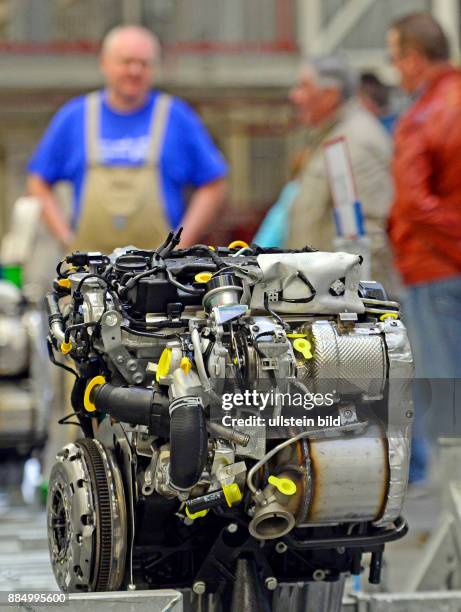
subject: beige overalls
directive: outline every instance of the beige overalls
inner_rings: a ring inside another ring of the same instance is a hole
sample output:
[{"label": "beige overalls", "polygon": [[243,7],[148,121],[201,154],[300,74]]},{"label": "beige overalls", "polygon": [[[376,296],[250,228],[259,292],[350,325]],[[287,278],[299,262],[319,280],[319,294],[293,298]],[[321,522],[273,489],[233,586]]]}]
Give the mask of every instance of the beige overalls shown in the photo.
[{"label": "beige overalls", "polygon": [[162,243],[170,230],[170,225],[166,218],[160,190],[159,169],[158,165],[171,104],[171,97],[165,94],[160,94],[154,105],[149,133],[149,139],[146,156],[142,166],[104,166],[100,146],[100,125],[101,103],[99,92],[92,92],[86,96],[86,122],[85,126],[87,165],[86,178],[82,196],[80,217],[71,250],[112,252],[115,248],[130,245],[145,249],[154,249]]}]

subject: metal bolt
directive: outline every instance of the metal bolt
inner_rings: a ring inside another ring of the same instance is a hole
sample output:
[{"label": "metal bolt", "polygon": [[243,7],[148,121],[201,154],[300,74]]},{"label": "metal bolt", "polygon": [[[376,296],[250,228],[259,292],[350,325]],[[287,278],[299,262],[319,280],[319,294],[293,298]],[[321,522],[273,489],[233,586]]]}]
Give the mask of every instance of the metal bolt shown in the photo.
[{"label": "metal bolt", "polygon": [[230,523],[227,527],[227,531],[230,533],[236,533],[238,529],[238,525],[235,523]]},{"label": "metal bolt", "polygon": [[344,410],[344,415],[346,418],[350,418],[352,415],[352,411],[348,409],[346,410]]},{"label": "metal bolt", "polygon": [[272,591],[276,590],[278,583],[277,579],[274,577],[267,577],[265,580],[265,586],[267,590]]},{"label": "metal bolt", "polygon": [[341,555],[345,553],[345,549],[346,550],[344,546],[339,546],[341,547],[337,547],[337,549],[336,549],[339,555],[340,553]]},{"label": "metal bolt", "polygon": [[200,595],[204,594],[206,591],[206,586],[205,582],[201,581],[196,581],[193,585],[192,589],[195,594]]},{"label": "metal bolt", "polygon": [[252,331],[257,332],[258,332],[260,328],[259,327],[258,325],[253,325],[252,327]]},{"label": "metal bolt", "polygon": [[277,542],[275,549],[277,553],[281,554],[285,553],[288,549],[288,546],[283,542]]},{"label": "metal bolt", "polygon": [[392,321],[390,325],[395,327],[396,326],[399,324],[395,321]]},{"label": "metal bolt", "polygon": [[109,313],[105,315],[104,323],[109,327],[114,327],[118,322],[118,318],[116,314],[114,313]]},{"label": "metal bolt", "polygon": [[322,581],[324,580],[326,576],[326,572],[325,571],[321,569],[318,569],[313,572],[313,580],[316,581]]},{"label": "metal bolt", "polygon": [[127,589],[130,591],[135,591],[136,589],[136,585],[132,583],[130,583],[127,585]]},{"label": "metal bolt", "polygon": [[139,384],[143,381],[143,377],[142,373],[138,372],[136,372],[133,376],[133,381],[135,384]]},{"label": "metal bolt", "polygon": [[413,412],[412,410],[408,410],[406,413],[406,417],[408,418],[412,418],[413,416]]},{"label": "metal bolt", "polygon": [[230,440],[241,446],[245,447],[249,444],[250,440],[250,435],[249,435],[237,430],[233,430],[230,434]]},{"label": "metal bolt", "polygon": [[136,370],[137,366],[137,364],[135,360],[133,359],[129,359],[127,362],[126,366],[129,371],[133,372]]},{"label": "metal bolt", "polygon": [[116,358],[116,362],[119,364],[123,364],[124,362],[124,357],[122,355],[118,355]]}]

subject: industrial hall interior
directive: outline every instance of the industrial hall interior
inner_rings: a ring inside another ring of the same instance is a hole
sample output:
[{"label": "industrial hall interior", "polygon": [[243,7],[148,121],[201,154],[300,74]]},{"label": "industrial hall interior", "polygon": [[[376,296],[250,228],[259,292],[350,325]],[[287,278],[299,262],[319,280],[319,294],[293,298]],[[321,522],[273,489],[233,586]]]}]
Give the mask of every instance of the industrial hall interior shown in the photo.
[{"label": "industrial hall interior", "polygon": [[0,611],[66,608],[71,611],[287,612],[461,612],[461,0],[0,0]]}]

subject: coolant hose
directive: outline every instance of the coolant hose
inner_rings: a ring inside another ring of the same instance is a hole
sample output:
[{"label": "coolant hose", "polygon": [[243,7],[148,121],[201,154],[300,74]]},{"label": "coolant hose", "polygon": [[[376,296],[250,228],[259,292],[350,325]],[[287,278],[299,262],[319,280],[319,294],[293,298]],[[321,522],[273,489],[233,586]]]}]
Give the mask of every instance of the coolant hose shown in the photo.
[{"label": "coolant hose", "polygon": [[188,396],[175,399],[170,406],[170,482],[177,490],[189,490],[199,481],[205,466],[207,457],[208,439],[203,405],[200,398],[193,396]]},{"label": "coolant hose", "polygon": [[169,399],[149,389],[136,387],[118,387],[108,383],[95,386],[90,395],[90,401],[96,410],[105,413],[122,422],[148,426],[150,431],[155,435],[168,436],[170,427],[168,409]]},{"label": "coolant hose", "polygon": [[202,401],[199,397],[189,396],[178,398],[169,405],[168,398],[148,389],[136,387],[118,387],[107,383],[94,385],[85,404],[86,410],[95,410],[108,414],[119,421],[141,425],[146,425],[153,434],[170,438],[170,477],[172,485],[179,490],[189,490],[198,482],[204,469],[207,457],[208,443],[206,423]]},{"label": "coolant hose", "polygon": [[48,320],[51,332],[56,341],[60,344],[65,340],[63,317],[59,307],[59,296],[55,292],[46,294],[45,304],[48,315]]}]

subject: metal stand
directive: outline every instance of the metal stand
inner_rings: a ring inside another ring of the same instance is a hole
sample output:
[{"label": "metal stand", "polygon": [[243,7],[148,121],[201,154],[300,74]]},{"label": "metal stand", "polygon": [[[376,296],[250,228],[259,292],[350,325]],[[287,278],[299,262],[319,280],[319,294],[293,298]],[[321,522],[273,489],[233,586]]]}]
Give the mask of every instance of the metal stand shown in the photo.
[{"label": "metal stand", "polygon": [[461,591],[445,592],[440,592],[401,593],[391,594],[359,594],[346,598],[343,605],[342,612],[459,612],[461,609]]},{"label": "metal stand", "polygon": [[274,595],[273,606],[273,612],[317,612],[341,612],[345,581],[345,576],[342,574],[338,581],[334,582],[311,582],[297,585],[281,584]]},{"label": "metal stand", "polygon": [[408,591],[428,591],[445,589],[449,591],[461,588],[461,445],[459,440],[443,438],[439,440],[439,445],[441,472],[443,476],[450,475],[450,480],[446,480],[443,492],[443,503],[444,511],[439,525],[428,541],[424,554],[409,579]]},{"label": "metal stand", "polygon": [[457,439],[442,438],[438,441],[441,479],[444,484],[443,497],[443,505],[444,511],[438,527],[430,537],[419,562],[409,576],[406,593],[373,594],[359,593],[344,599],[342,612],[460,612],[461,608],[461,442]]},{"label": "metal stand", "polygon": [[125,612],[128,610],[136,610],[136,612],[183,612],[183,599],[182,594],[177,591],[168,589],[162,590],[140,591],[123,592],[76,594],[71,594],[66,609],[69,612],[93,612],[101,609],[113,612]]}]

